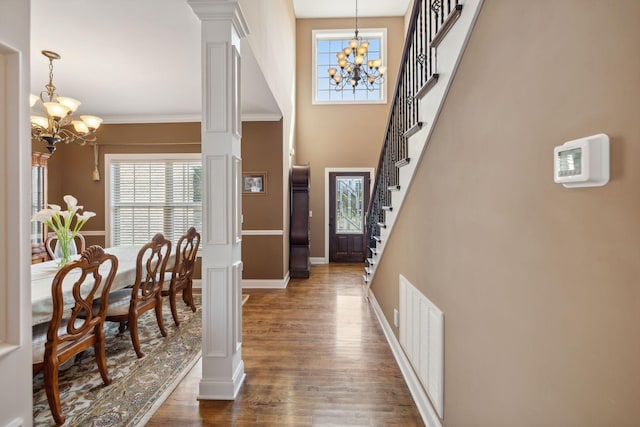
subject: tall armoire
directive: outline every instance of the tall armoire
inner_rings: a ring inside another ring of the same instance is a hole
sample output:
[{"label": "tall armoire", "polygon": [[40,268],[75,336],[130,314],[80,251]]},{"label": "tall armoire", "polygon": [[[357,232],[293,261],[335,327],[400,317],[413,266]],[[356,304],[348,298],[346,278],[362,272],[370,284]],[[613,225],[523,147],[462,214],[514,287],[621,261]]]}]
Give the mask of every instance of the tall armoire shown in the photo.
[{"label": "tall armoire", "polygon": [[308,278],[310,274],[310,233],[309,210],[309,201],[310,181],[309,176],[310,170],[309,165],[293,165],[291,175],[291,213],[290,236],[290,278]]}]

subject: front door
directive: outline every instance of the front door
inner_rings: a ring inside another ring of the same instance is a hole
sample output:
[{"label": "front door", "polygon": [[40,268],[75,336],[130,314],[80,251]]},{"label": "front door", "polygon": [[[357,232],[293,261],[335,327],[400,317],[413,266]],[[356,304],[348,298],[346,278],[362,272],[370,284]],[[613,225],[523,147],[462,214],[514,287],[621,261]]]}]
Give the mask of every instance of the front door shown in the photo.
[{"label": "front door", "polygon": [[364,262],[366,254],[365,235],[365,216],[369,202],[370,180],[369,172],[331,172],[329,177],[329,262],[344,262],[355,263]]}]

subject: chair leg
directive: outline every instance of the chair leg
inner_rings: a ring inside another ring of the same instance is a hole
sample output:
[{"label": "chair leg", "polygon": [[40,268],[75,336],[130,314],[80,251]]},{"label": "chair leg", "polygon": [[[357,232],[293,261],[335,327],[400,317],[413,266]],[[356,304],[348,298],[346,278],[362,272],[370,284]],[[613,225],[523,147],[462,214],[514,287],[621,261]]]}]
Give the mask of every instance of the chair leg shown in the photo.
[{"label": "chair leg", "polygon": [[105,347],[105,335],[104,328],[102,324],[96,326],[97,333],[96,331],[97,338],[94,345],[96,361],[97,365],[105,386],[110,384],[112,381],[108,374],[106,358]]},{"label": "chair leg", "polygon": [[176,291],[174,290],[173,289],[169,296],[170,298],[170,306],[175,325],[178,326],[180,322],[178,316],[176,304]]},{"label": "chair leg", "polygon": [[196,311],[195,303],[194,302],[192,289],[193,285],[191,278],[183,291],[183,299],[187,305],[189,305],[193,313]]},{"label": "chair leg", "polygon": [[155,310],[157,322],[160,330],[163,337],[167,337],[167,333],[166,330],[164,326],[162,312],[162,306],[163,302],[161,294],[158,292],[156,297],[156,301]]},{"label": "chair leg", "polygon": [[62,412],[59,393],[58,374],[59,361],[57,357],[52,358],[50,357],[45,357],[43,369],[44,377],[44,382],[47,398],[52,415],[57,425],[63,425],[66,419]]},{"label": "chair leg", "polygon": [[138,358],[141,358],[145,355],[141,351],[140,347],[140,343],[138,333],[138,325],[137,318],[134,318],[134,316],[130,316],[128,323],[131,338],[134,349]]}]

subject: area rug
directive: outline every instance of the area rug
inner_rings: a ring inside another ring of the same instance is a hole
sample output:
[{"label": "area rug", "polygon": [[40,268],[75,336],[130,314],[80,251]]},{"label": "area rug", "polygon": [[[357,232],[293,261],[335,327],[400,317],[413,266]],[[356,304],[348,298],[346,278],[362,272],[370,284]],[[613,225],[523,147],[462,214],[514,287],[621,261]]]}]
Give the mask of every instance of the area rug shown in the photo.
[{"label": "area rug", "polygon": [[[167,336],[163,338],[159,331],[153,310],[146,312],[139,320],[141,349],[145,356],[140,359],[136,357],[128,330],[118,333],[118,323],[105,322],[107,368],[113,383],[105,387],[97,369],[93,349],[81,353],[70,367],[59,373],[59,387],[63,412],[66,417],[65,426],[135,426],[144,424],[199,359],[201,352],[201,322],[200,295],[193,295],[198,309],[194,314],[185,304],[178,304],[181,323],[176,327],[170,312],[168,298],[164,298],[163,315]],[[55,426],[46,398],[42,374],[38,374],[33,381],[33,426]]]}]

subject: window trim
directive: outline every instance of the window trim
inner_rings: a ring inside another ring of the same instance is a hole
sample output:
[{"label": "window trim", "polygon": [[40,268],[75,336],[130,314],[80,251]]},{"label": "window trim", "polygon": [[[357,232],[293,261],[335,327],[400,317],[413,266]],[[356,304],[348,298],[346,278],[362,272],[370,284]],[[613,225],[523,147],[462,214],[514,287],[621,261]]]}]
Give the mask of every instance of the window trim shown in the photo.
[{"label": "window trim", "polygon": [[113,161],[123,160],[138,161],[142,163],[146,161],[161,160],[195,160],[202,161],[202,153],[113,153],[104,155],[105,173],[105,247],[111,247],[112,234],[111,225],[111,165]]},{"label": "window trim", "polygon": [[312,71],[311,69],[312,77],[312,93],[311,95],[312,105],[331,105],[376,104],[387,104],[387,81],[389,69],[387,62],[387,28],[366,28],[364,29],[359,29],[359,37],[363,39],[374,37],[380,37],[381,41],[381,52],[380,58],[387,69],[384,81],[381,85],[382,99],[376,100],[326,101],[317,100],[317,84],[318,80],[317,69],[317,44],[318,40],[334,39],[351,39],[354,35],[354,31],[345,29],[327,30],[312,30]]}]

